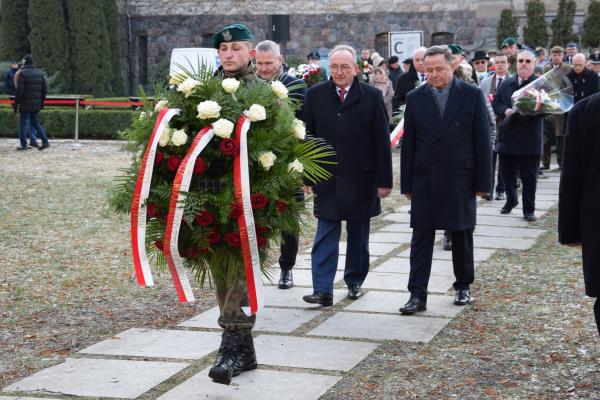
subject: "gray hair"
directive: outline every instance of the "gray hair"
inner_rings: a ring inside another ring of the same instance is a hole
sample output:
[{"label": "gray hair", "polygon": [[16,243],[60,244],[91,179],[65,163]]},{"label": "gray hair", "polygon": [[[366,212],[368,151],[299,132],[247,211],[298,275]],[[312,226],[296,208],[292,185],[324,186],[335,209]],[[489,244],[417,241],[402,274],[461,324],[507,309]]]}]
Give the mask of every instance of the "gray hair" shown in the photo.
[{"label": "gray hair", "polygon": [[439,55],[443,55],[447,63],[450,64],[452,63],[452,54],[450,49],[445,45],[440,45],[436,46],[432,46],[427,49],[425,53],[425,59],[430,56]]},{"label": "gray hair", "polygon": [[532,59],[535,59],[535,55],[532,51],[523,49],[518,51],[517,56],[520,54],[526,54],[532,57]]},{"label": "gray hair", "polygon": [[351,46],[343,44],[339,44],[341,45],[337,45],[329,52],[328,56],[329,60],[335,53],[342,51],[346,51],[349,52],[352,56],[353,60],[357,58],[357,55],[355,49]]},{"label": "gray hair", "polygon": [[280,56],[280,48],[278,44],[270,40],[264,40],[257,44],[256,48],[254,49],[258,52],[273,52],[275,56]]},{"label": "gray hair", "polygon": [[417,52],[421,52],[425,53],[427,49],[426,47],[421,46],[417,48],[413,51],[413,59],[414,57]]}]

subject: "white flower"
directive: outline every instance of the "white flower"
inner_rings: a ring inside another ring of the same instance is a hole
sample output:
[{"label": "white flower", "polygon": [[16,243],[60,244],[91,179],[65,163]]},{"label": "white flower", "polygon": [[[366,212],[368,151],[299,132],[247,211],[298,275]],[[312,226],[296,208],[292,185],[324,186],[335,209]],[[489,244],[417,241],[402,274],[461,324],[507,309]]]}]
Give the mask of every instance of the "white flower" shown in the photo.
[{"label": "white flower", "polygon": [[304,167],[302,163],[297,159],[296,158],[293,162],[288,164],[288,170],[293,172],[302,173],[304,169]]},{"label": "white flower", "polygon": [[187,143],[188,136],[187,135],[183,129],[181,129],[173,132],[172,139],[172,143],[176,146],[180,146],[186,143]]},{"label": "white flower", "polygon": [[253,122],[261,121],[266,119],[266,111],[264,107],[258,104],[253,104],[249,109],[247,112],[247,115],[250,121]]},{"label": "white flower", "polygon": [[262,166],[265,170],[269,170],[273,165],[275,161],[277,158],[275,154],[269,151],[270,152],[264,152],[260,155],[258,160]]},{"label": "white flower", "polygon": [[161,147],[165,147],[169,142],[171,133],[173,132],[173,129],[169,128],[165,128],[162,133],[160,138],[159,139],[159,144]]},{"label": "white flower", "polygon": [[196,87],[201,85],[202,84],[198,81],[192,78],[187,77],[183,82],[178,85],[177,90],[177,91],[181,92],[185,94],[185,97],[189,97],[192,93],[195,88]]},{"label": "white flower", "polygon": [[165,99],[163,99],[158,102],[155,107],[155,111],[159,111],[163,108],[168,108],[169,104],[167,100]]},{"label": "white flower", "polygon": [[147,112],[143,111],[140,113],[139,120],[143,120],[149,118],[149,116]]},{"label": "white flower", "polygon": [[222,138],[230,138],[234,128],[234,124],[230,121],[226,119],[219,119],[212,124],[214,133],[218,136]]},{"label": "white flower", "polygon": [[293,124],[294,135],[301,140],[304,140],[306,135],[306,131],[304,123],[300,120],[298,119],[294,119]]},{"label": "white flower", "polygon": [[232,94],[236,92],[241,82],[234,78],[227,78],[222,81],[222,86],[225,91],[226,92]]},{"label": "white flower", "polygon": [[208,100],[200,103],[197,107],[198,113],[198,118],[203,119],[218,118],[220,115],[221,106],[217,102]]},{"label": "white flower", "polygon": [[174,85],[179,85],[186,79],[186,75],[180,72],[170,75],[170,77],[169,84]]},{"label": "white flower", "polygon": [[277,97],[281,99],[284,99],[288,97],[288,90],[286,86],[280,81],[273,81],[271,84],[271,88]]}]

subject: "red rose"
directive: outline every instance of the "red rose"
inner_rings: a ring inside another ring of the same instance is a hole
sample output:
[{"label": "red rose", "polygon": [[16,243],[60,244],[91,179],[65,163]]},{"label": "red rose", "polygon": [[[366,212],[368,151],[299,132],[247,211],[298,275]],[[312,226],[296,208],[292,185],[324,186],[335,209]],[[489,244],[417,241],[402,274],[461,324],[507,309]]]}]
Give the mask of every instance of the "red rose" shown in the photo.
[{"label": "red rose", "polygon": [[257,235],[257,242],[259,249],[261,249],[265,248],[267,243],[267,239],[263,236]]},{"label": "red rose", "polygon": [[167,162],[167,166],[169,170],[173,172],[177,171],[178,168],[181,163],[182,160],[183,159],[177,156],[173,155],[171,156],[170,156]]},{"label": "red rose", "polygon": [[228,156],[234,156],[238,154],[239,152],[239,146],[235,140],[228,138],[224,138],[221,143],[220,145],[220,149],[223,155]]},{"label": "red rose", "polygon": [[218,244],[221,240],[221,238],[220,234],[216,231],[211,231],[210,235],[209,233],[208,241],[210,245],[214,245]]},{"label": "red rose", "polygon": [[164,153],[159,151],[155,153],[154,165],[157,166],[163,161],[164,157]]},{"label": "red rose", "polygon": [[163,248],[164,244],[163,246],[163,241],[161,240],[156,240],[154,243],[155,247],[159,249],[161,252],[164,251]]},{"label": "red rose", "polygon": [[214,220],[214,218],[212,214],[208,211],[206,210],[202,210],[195,218],[195,222],[200,225],[202,226],[206,226],[211,224]]},{"label": "red rose", "polygon": [[257,234],[263,234],[269,231],[269,227],[267,226],[256,226],[256,228],[255,229]]},{"label": "red rose", "polygon": [[276,207],[280,213],[283,213],[286,209],[288,204],[286,201],[279,199],[275,201]]},{"label": "red rose", "polygon": [[229,218],[234,219],[236,219],[242,215],[243,215],[243,210],[242,206],[236,203],[231,203],[229,207],[230,207],[230,209]]},{"label": "red rose", "polygon": [[196,174],[202,174],[205,172],[206,168],[206,163],[203,158],[199,157],[198,157],[196,161],[193,169],[193,173]]},{"label": "red rose", "polygon": [[241,241],[239,233],[235,232],[227,232],[225,235],[225,241],[232,247],[238,248],[241,247]]},{"label": "red rose", "polygon": [[260,193],[255,193],[251,195],[251,204],[253,209],[261,209],[265,207],[268,203],[268,199],[264,194]]},{"label": "red rose", "polygon": [[156,204],[152,203],[147,203],[146,207],[147,209],[147,216],[150,218],[156,218],[160,217],[161,213],[159,208]]},{"label": "red rose", "polygon": [[185,250],[184,255],[185,253],[185,257],[197,257],[202,254],[208,253],[208,249],[204,248],[200,248],[196,245],[195,244]]}]

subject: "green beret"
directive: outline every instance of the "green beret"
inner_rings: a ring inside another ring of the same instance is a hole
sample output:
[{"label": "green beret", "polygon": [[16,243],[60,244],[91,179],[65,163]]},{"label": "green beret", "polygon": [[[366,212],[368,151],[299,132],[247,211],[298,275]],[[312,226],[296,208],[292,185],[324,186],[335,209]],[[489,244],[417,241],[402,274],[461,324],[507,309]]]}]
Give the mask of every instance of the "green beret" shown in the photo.
[{"label": "green beret", "polygon": [[453,43],[454,44],[450,44],[447,46],[450,50],[453,56],[454,55],[458,55],[462,54],[463,51],[461,46]]},{"label": "green beret", "polygon": [[504,39],[501,44],[501,48],[502,48],[514,45],[517,43],[516,39],[512,37],[508,37]]},{"label": "green beret", "polygon": [[212,40],[213,47],[217,50],[222,42],[253,41],[252,31],[245,25],[241,23],[236,23],[225,26],[214,34]]}]

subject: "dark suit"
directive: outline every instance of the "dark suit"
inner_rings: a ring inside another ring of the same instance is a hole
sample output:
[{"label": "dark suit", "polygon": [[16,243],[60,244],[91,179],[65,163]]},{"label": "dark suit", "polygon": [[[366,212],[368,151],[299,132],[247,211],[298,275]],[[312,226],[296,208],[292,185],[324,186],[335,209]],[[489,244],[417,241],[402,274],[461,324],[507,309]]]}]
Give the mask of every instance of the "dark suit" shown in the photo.
[{"label": "dark suit", "polygon": [[398,78],[397,82],[394,88],[394,96],[392,100],[393,110],[397,110],[399,106],[400,106],[406,103],[406,97],[409,92],[415,89],[418,85],[419,81],[419,77],[415,68],[413,64],[411,64],[409,70]]},{"label": "dark suit", "polygon": [[488,192],[491,185],[491,149],[488,113],[482,91],[454,78],[446,106],[442,117],[430,85],[423,85],[408,94],[404,126],[405,131],[401,151],[401,193],[412,193],[411,210],[411,225],[413,232],[411,247],[411,269],[408,287],[412,296],[425,301],[431,266],[435,229],[451,230],[454,272],[456,277],[455,289],[467,289],[474,279],[472,233],[476,220],[476,192]]},{"label": "dark suit", "polygon": [[[582,256],[585,291],[588,296],[600,298],[600,236],[597,231],[600,221],[600,208],[597,203],[600,198],[600,139],[597,133],[600,125],[600,94],[595,94],[576,104],[568,114],[564,156],[560,182],[558,228],[559,240],[561,244],[582,243]],[[595,306],[596,321],[600,334],[600,301],[597,298]]]},{"label": "dark suit", "polygon": [[516,112],[506,119],[505,112],[508,108],[512,108],[511,96],[515,91],[531,82],[533,78],[523,81],[520,86],[516,75],[506,79],[498,89],[492,105],[495,113],[500,119],[496,149],[500,156],[501,161],[500,166],[507,197],[507,204],[514,205],[518,203],[517,188],[517,170],[519,171],[523,185],[523,214],[533,214],[535,210],[535,196],[539,166],[539,159],[542,154],[543,116],[524,117]]},{"label": "dark suit", "polygon": [[328,142],[336,150],[335,165],[328,166],[333,178],[314,186],[314,214],[320,220],[312,252],[313,287],[316,292],[332,293],[333,279],[337,265],[340,221],[346,220],[348,233],[345,280],[349,286],[362,284],[368,271],[368,239],[370,219],[382,212],[377,188],[392,187],[393,178],[387,114],[381,91],[355,79],[343,103],[339,99],[335,85],[332,80],[315,85],[309,89],[305,106],[305,119],[309,133]]}]

